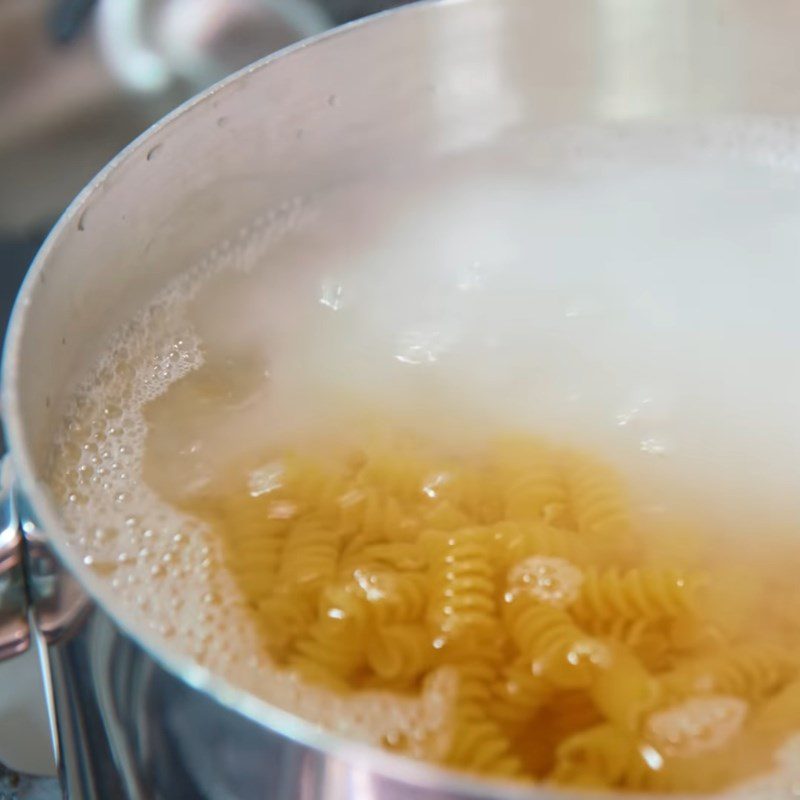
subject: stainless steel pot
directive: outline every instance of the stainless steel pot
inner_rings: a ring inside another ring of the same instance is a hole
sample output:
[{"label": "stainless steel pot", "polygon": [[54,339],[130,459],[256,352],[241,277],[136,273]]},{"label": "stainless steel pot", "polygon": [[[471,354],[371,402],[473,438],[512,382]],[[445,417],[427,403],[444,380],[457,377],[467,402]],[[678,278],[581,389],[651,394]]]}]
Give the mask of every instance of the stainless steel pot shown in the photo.
[{"label": "stainless steel pot", "polygon": [[65,388],[115,322],[145,301],[156,289],[264,208],[336,183],[358,179],[388,160],[399,166],[494,139],[511,125],[546,126],[566,122],[682,121],[729,114],[795,116],[800,112],[800,5],[790,0],[445,0],[408,7],[334,32],[256,64],[180,108],[130,146],[95,179],[67,211],[43,247],[20,294],[6,344],[2,397],[11,473],[0,540],[0,657],[12,656],[38,640],[50,688],[62,786],[74,799],[147,798],[402,799],[530,796],[531,792],[463,778],[341,741],[249,697],[125,624],[106,591],[64,544],[61,520],[41,481]]}]

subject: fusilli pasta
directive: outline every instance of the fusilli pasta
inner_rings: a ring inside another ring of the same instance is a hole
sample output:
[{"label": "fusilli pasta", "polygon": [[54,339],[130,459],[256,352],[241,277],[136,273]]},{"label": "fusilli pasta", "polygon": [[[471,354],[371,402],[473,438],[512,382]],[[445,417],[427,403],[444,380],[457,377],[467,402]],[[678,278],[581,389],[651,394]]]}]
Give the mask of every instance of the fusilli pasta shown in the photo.
[{"label": "fusilli pasta", "polygon": [[[770,752],[800,725],[800,650],[793,638],[800,630],[800,616],[748,577],[747,566],[707,566],[703,549],[681,524],[673,539],[663,519],[652,543],[633,517],[617,474],[592,459],[520,437],[497,441],[481,452],[438,455],[423,441],[383,437],[379,443],[324,460],[291,453],[271,462],[251,478],[249,490],[210,492],[194,508],[218,533],[225,564],[252,613],[271,657],[299,677],[343,695],[363,691],[414,698],[438,675],[450,675],[455,682],[443,713],[441,734],[418,741],[394,737],[384,743],[396,751],[421,753],[450,766],[498,776],[534,779],[571,786],[681,792],[714,790],[767,766]],[[755,619],[770,621],[763,640],[753,634]],[[790,596],[794,583],[786,579],[780,590]]]}]

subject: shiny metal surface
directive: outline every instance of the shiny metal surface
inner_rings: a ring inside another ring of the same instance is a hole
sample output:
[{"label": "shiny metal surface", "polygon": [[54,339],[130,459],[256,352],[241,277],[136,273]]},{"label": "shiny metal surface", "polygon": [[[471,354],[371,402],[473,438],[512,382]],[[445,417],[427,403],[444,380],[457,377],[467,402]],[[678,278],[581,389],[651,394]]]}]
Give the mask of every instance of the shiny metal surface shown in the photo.
[{"label": "shiny metal surface", "polygon": [[25,652],[29,648],[31,636],[27,618],[28,602],[25,585],[23,541],[21,528],[18,522],[15,500],[12,492],[8,464],[4,462],[0,476],[0,660]]},{"label": "shiny metal surface", "polygon": [[[45,244],[25,285],[8,334],[3,371],[5,425],[19,487],[38,523],[28,527],[37,618],[46,633],[63,784],[70,798],[270,798],[402,800],[547,796],[545,790],[519,790],[450,774],[345,742],[269,707],[211,675],[127,621],[108,592],[65,545],[59,516],[43,484],[47,455],[64,396],[108,330],[168,280],[264,211],[371,174],[389,161],[400,169],[425,157],[466,150],[501,137],[508,128],[586,122],[621,125],[761,114],[794,118],[800,111],[796,31],[800,29],[800,6],[793,0],[705,0],[453,0],[414,6],[332,34],[265,61],[222,83],[160,123],[117,158],[72,205]],[[62,567],[78,582],[70,589],[60,589]]]},{"label": "shiny metal surface", "polygon": [[62,566],[47,544],[46,537],[34,521],[33,513],[28,507],[24,496],[20,494],[16,501],[19,511],[19,522],[23,533],[26,569],[27,592],[36,629],[47,645],[69,639],[74,631],[82,625],[83,620],[90,612],[91,603],[86,593],[72,574]]}]

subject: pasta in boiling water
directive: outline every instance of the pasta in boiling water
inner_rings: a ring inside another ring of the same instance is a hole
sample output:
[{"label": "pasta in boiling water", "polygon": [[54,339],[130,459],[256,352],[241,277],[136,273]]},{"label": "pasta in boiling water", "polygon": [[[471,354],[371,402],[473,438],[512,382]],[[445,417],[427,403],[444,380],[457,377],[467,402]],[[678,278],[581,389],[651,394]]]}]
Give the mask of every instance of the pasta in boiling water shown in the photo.
[{"label": "pasta in boiling water", "polygon": [[[623,484],[611,468],[583,455],[515,435],[459,457],[412,438],[382,435],[379,442],[318,458],[272,455],[233,492],[204,490],[186,509],[210,522],[222,547],[225,564],[248,605],[272,659],[305,682],[346,697],[376,691],[399,699],[419,696],[437,675],[452,678],[455,689],[445,708],[439,732],[413,747],[403,736],[386,743],[393,751],[421,755],[450,767],[505,778],[536,780],[569,786],[664,791],[712,791],[768,766],[768,752],[800,726],[800,651],[790,642],[762,642],[748,622],[763,611],[763,591],[737,592],[742,575],[733,568],[706,567],[684,526],[676,525],[673,541],[663,519],[652,543],[630,507]],[[788,632],[785,613],[774,616]]]}]

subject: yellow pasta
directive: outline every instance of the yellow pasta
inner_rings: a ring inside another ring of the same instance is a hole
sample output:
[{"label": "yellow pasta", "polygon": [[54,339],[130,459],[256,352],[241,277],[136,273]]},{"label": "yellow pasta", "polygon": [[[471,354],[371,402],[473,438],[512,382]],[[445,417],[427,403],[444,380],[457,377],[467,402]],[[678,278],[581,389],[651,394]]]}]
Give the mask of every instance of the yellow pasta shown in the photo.
[{"label": "yellow pasta", "polygon": [[402,573],[420,571],[428,566],[428,556],[419,545],[401,542],[365,542],[354,538],[344,549],[339,562],[339,573],[344,577],[350,578],[358,570],[369,573],[393,571]]},{"label": "yellow pasta", "polygon": [[[800,613],[781,599],[797,592],[789,573],[773,594],[749,577],[748,565],[707,565],[692,522],[671,529],[663,517],[651,542],[646,522],[635,518],[617,474],[594,459],[555,448],[540,440],[514,436],[491,443],[485,450],[438,453],[432,445],[407,437],[378,436],[377,443],[316,458],[295,454],[266,458],[265,468],[249,473],[249,483],[195,497],[189,510],[208,521],[220,540],[224,566],[232,575],[274,661],[304,680],[340,694],[375,691],[409,699],[442,673],[455,676],[439,735],[429,738],[429,758],[449,766],[495,776],[577,787],[682,792],[717,790],[768,767],[771,752],[800,728],[800,649],[792,638],[800,629]],[[386,746],[407,753],[408,742],[386,739]],[[766,620],[770,626],[762,639],[753,632]]]},{"label": "yellow pasta", "polygon": [[428,605],[427,581],[424,572],[382,572],[370,574],[361,570],[356,570],[354,576],[368,603],[372,622],[378,627],[413,622],[423,623]]},{"label": "yellow pasta", "polygon": [[320,615],[307,632],[295,645],[294,652],[289,658],[289,664],[299,675],[339,687],[346,686],[346,681],[354,677],[366,663],[366,645],[368,634],[368,611],[365,601],[345,586],[334,586],[324,592],[320,604]]},{"label": "yellow pasta", "polygon": [[591,566],[586,569],[580,598],[573,607],[573,612],[578,620],[605,619],[638,619],[653,620],[677,618],[691,614],[696,610],[696,597],[703,577],[674,570],[660,570],[656,568],[637,568],[623,572],[614,567],[606,569]]},{"label": "yellow pasta", "polygon": [[487,544],[470,535],[470,530],[460,530],[429,539],[431,554],[430,579],[432,589],[428,613],[428,621],[435,642],[441,647],[476,649],[484,647],[496,624],[495,586]]},{"label": "yellow pasta", "polygon": [[668,622],[643,619],[620,618],[591,618],[583,620],[583,626],[587,632],[600,639],[605,639],[623,644],[633,654],[651,671],[664,671],[672,664],[675,653],[672,628]]},{"label": "yellow pasta", "polygon": [[236,578],[240,590],[249,603],[255,606],[270,594],[275,577],[280,567],[284,543],[291,526],[287,520],[270,518],[268,502],[253,498],[243,491],[218,502],[209,501],[201,513],[208,518],[214,528],[224,534],[225,549],[224,554],[227,567]]},{"label": "yellow pasta", "polygon": [[301,519],[290,528],[286,535],[276,579],[277,583],[286,587],[292,587],[296,592],[313,591],[324,585],[329,585],[337,574],[342,535],[339,530],[327,527],[315,519]]},{"label": "yellow pasta", "polygon": [[529,659],[517,657],[512,663],[502,669],[500,677],[493,685],[490,709],[492,716],[512,730],[523,724],[532,720],[538,712],[557,691],[553,683],[534,671],[534,666]]},{"label": "yellow pasta", "polygon": [[717,789],[728,781],[746,773],[746,766],[753,762],[746,755],[742,740],[726,741],[718,746],[695,755],[666,755],[651,743],[611,724],[604,724],[581,732],[566,740],[558,749],[556,763],[552,776],[559,783],[584,788],[613,788],[642,791],[669,792],[703,792]]},{"label": "yellow pasta", "polygon": [[718,693],[734,695],[753,701],[757,701],[774,694],[792,681],[798,672],[798,660],[781,648],[765,644],[747,644],[728,647],[708,656],[683,663],[671,673],[664,677],[663,682],[666,692],[674,696],[683,696],[702,693]]},{"label": "yellow pasta", "polygon": [[384,496],[379,490],[372,488],[354,488],[340,494],[336,501],[338,508],[338,525],[350,535],[365,534],[375,540],[385,541],[409,539],[413,538],[416,528],[414,519],[405,514],[399,501],[391,496]]},{"label": "yellow pasta", "polygon": [[483,712],[472,715],[458,714],[454,721],[451,741],[444,760],[447,765],[478,771],[486,774],[507,777],[516,777],[522,773],[521,761],[513,754],[511,742],[500,727]]},{"label": "yellow pasta", "polygon": [[428,529],[444,531],[450,531],[460,528],[468,527],[472,521],[468,515],[450,501],[446,500],[428,504],[421,509],[421,527]]},{"label": "yellow pasta", "polygon": [[539,555],[563,557],[576,563],[585,563],[590,560],[590,551],[582,540],[574,532],[557,528],[538,522],[522,522],[506,520],[490,527],[492,542],[492,557],[501,566],[505,568],[529,556]]},{"label": "yellow pasta", "polygon": [[797,728],[797,722],[800,717],[800,679],[795,679],[778,693],[773,696],[761,705],[755,717],[753,724],[753,736],[763,743],[774,744]]},{"label": "yellow pasta", "polygon": [[527,472],[512,483],[506,491],[505,504],[506,517],[514,519],[537,521],[548,523],[564,523],[567,517],[568,499],[566,488],[560,471],[553,462],[544,462],[530,468]]},{"label": "yellow pasta", "polygon": [[268,464],[260,473],[256,473],[257,479],[251,487],[271,505],[273,513],[295,518],[311,510],[317,517],[334,524],[340,510],[339,499],[347,487],[347,472],[346,468],[337,473],[322,463],[299,454],[289,453],[279,460]]},{"label": "yellow pasta", "polygon": [[492,689],[498,674],[498,651],[485,651],[456,666],[459,681],[448,728],[448,742],[443,760],[447,765],[476,770],[489,774],[511,777],[519,775],[522,771],[519,759],[513,754],[510,736],[490,715],[489,710],[493,698]]},{"label": "yellow pasta", "polygon": [[630,514],[626,494],[619,478],[614,471],[604,465],[586,457],[570,454],[564,460],[573,518],[580,533],[595,540],[600,544],[602,553],[605,557],[617,558],[629,556],[632,547]]},{"label": "yellow pasta", "polygon": [[646,760],[646,753],[642,753],[637,745],[635,737],[611,724],[605,723],[575,734],[564,741],[557,749],[556,763],[551,776],[554,781],[567,785],[585,788],[617,788],[621,787],[644,788],[652,771]]},{"label": "yellow pasta", "polygon": [[268,642],[273,655],[282,661],[297,640],[304,635],[317,616],[316,604],[311,597],[299,596],[293,591],[280,590],[260,601],[257,605],[259,626]]},{"label": "yellow pasta", "polygon": [[432,665],[433,657],[429,645],[430,638],[426,628],[418,624],[395,624],[379,628],[372,633],[366,646],[367,663],[377,676],[394,685],[408,685],[418,678]]},{"label": "yellow pasta", "polygon": [[394,446],[369,452],[356,480],[356,485],[376,488],[383,497],[392,497],[401,502],[415,502],[425,497],[424,488],[432,480],[435,473],[431,471],[430,464],[421,454],[416,453],[408,447],[394,443]]},{"label": "yellow pasta", "polygon": [[608,645],[611,653],[609,662],[596,670],[588,693],[602,716],[620,729],[635,732],[639,730],[644,716],[658,704],[663,690],[657,679],[653,677],[637,658],[622,645]]},{"label": "yellow pasta", "polygon": [[503,487],[484,470],[469,466],[454,471],[451,464],[447,468],[448,481],[440,495],[444,499],[452,497],[459,511],[467,516],[468,524],[489,524],[502,520],[504,515]]},{"label": "yellow pasta", "polygon": [[568,613],[562,609],[522,598],[508,604],[504,610],[510,635],[523,658],[530,662],[534,671],[560,687],[589,686],[593,680],[597,667],[606,663],[610,655],[609,649],[601,642],[589,636],[574,623]]}]

